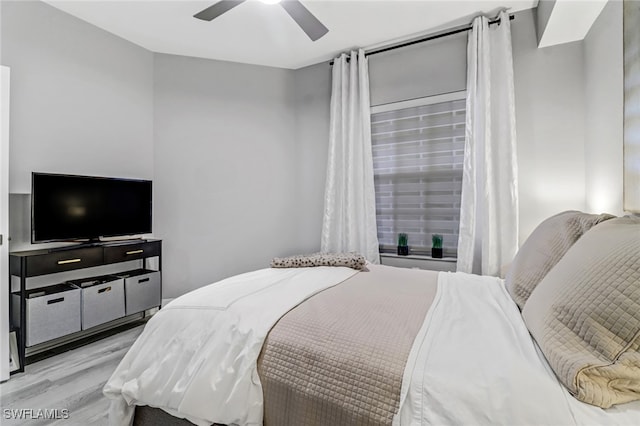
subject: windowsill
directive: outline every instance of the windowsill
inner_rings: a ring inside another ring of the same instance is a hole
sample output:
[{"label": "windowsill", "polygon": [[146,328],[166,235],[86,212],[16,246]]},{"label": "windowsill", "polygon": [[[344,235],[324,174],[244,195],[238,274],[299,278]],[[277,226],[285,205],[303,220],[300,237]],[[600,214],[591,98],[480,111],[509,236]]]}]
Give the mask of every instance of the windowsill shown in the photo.
[{"label": "windowsill", "polygon": [[412,259],[421,260],[449,262],[456,263],[458,258],[452,257],[434,258],[430,256],[424,255],[413,254],[405,255],[399,255],[395,253],[388,253],[380,253],[381,257],[393,258],[406,259]]}]

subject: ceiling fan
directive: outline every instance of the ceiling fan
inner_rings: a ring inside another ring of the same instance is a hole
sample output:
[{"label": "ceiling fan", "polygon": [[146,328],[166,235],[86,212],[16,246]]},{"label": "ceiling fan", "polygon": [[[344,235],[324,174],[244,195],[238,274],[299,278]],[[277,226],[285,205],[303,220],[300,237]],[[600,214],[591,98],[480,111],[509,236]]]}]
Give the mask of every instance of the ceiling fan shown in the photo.
[{"label": "ceiling fan", "polygon": [[[328,29],[298,0],[266,0],[262,0],[264,3],[273,4],[279,3],[284,9],[308,36],[312,41],[316,41],[327,33]],[[221,0],[211,6],[194,15],[194,17],[206,21],[210,21],[246,1],[247,0]]]}]

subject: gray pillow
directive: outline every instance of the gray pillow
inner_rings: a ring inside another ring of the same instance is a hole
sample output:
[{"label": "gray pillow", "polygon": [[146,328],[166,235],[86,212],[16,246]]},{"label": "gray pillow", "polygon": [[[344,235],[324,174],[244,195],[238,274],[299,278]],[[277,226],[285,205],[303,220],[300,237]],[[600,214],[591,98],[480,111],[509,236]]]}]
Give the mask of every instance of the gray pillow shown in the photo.
[{"label": "gray pillow", "polygon": [[522,309],[534,288],[560,260],[563,256],[579,238],[593,226],[614,216],[606,214],[589,214],[576,211],[567,211],[551,217],[542,222],[532,233],[519,250],[510,267],[506,277],[506,287],[516,304]]},{"label": "gray pillow", "polygon": [[522,313],[526,324],[560,381],[581,401],[604,408],[617,404],[640,399],[640,218],[625,217],[611,220],[594,227],[575,243],[564,256],[531,293]]}]

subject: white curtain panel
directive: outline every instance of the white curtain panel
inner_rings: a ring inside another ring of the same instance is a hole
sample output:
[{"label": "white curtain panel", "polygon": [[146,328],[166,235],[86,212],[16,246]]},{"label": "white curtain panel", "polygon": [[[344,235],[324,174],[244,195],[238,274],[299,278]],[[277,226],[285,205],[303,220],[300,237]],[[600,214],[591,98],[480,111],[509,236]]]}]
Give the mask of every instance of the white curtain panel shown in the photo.
[{"label": "white curtain panel", "polygon": [[468,41],[467,67],[466,131],[457,270],[463,272],[499,276],[503,267],[510,263],[518,249],[518,198],[515,109],[510,21],[507,13],[503,11],[499,14],[500,24],[488,25],[489,20],[485,17],[475,17]]},{"label": "white curtain panel", "polygon": [[322,252],[357,252],[373,263],[379,263],[379,250],[377,237],[374,182],[371,139],[368,62],[363,50],[351,52],[349,56],[343,54],[334,60],[332,75],[332,87],[330,119],[330,135],[321,246]]}]

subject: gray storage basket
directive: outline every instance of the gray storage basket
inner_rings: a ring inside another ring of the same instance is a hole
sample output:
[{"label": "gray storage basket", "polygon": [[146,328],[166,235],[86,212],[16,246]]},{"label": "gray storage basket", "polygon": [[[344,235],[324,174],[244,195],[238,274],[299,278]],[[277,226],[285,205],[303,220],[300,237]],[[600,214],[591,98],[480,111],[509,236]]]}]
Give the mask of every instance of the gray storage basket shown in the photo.
[{"label": "gray storage basket", "polygon": [[161,305],[161,273],[158,271],[154,271],[143,269],[140,269],[117,275],[124,278],[125,292],[126,315],[138,313]]},{"label": "gray storage basket", "polygon": [[[60,284],[43,289],[36,289],[27,291],[26,306],[26,339],[25,346],[30,347],[81,330],[81,289],[68,284]],[[14,293],[12,299],[14,317],[20,314],[20,294]]]},{"label": "gray storage basket", "polygon": [[81,317],[82,319],[82,330],[86,330],[90,328],[125,316],[125,308],[124,279],[111,275],[107,276],[95,277],[69,282],[81,287],[82,299]]}]

